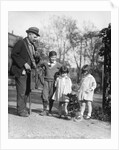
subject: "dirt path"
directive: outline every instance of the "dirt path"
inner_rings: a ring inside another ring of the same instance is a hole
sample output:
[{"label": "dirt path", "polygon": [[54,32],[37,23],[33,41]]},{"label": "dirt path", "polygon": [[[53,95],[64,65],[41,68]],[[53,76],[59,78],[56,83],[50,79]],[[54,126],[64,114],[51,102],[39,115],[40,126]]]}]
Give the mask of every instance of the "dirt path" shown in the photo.
[{"label": "dirt path", "polygon": [[[45,138],[54,139],[59,139],[63,138],[68,139],[72,138],[73,139],[107,139],[111,138],[111,127],[109,123],[104,122],[96,120],[90,119],[92,120],[85,120],[74,122],[76,121],[72,120],[58,119],[56,113],[53,117],[45,116],[40,116],[39,113],[42,108],[42,105],[40,104],[32,104],[32,114],[27,118],[25,118],[17,116],[16,111],[16,103],[14,102],[9,102],[9,107],[8,126],[9,126],[8,131],[9,131],[8,136],[11,139],[36,139],[47,139]],[[55,108],[54,111],[55,112]]]}]

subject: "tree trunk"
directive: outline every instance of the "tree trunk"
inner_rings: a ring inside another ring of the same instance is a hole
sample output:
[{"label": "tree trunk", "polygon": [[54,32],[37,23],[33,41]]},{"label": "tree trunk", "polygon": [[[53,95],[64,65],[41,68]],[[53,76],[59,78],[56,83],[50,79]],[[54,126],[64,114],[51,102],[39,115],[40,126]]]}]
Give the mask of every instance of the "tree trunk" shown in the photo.
[{"label": "tree trunk", "polygon": [[87,47],[87,39],[85,39],[85,44],[84,57],[84,65],[86,63],[86,59]]},{"label": "tree trunk", "polygon": [[[81,70],[82,64],[82,40],[81,38],[81,42],[80,51],[80,66],[79,66]],[[80,70],[79,77],[80,79],[81,77],[81,72]]]},{"label": "tree trunk", "polygon": [[65,62],[65,51],[66,53],[65,45],[65,41],[63,44],[64,53],[63,51],[63,65]]}]

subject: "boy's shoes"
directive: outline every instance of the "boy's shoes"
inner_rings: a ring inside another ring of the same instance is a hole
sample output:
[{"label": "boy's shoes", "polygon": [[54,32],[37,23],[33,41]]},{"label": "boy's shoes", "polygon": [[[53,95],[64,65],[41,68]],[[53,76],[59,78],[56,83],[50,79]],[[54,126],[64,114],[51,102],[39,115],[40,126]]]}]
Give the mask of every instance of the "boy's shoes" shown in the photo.
[{"label": "boy's shoes", "polygon": [[58,115],[59,120],[60,119],[63,118],[67,120],[70,120],[71,119],[70,116],[64,115],[66,116],[62,115]]},{"label": "boy's shoes", "polygon": [[69,120],[70,120],[70,117],[66,115],[64,118],[64,119]]},{"label": "boy's shoes", "polygon": [[47,115],[49,116],[53,116],[52,111],[48,111]]},{"label": "boy's shoes", "polygon": [[47,116],[48,114],[48,112],[47,111],[43,111],[39,114],[42,116]]},{"label": "boy's shoes", "polygon": [[59,115],[58,118],[61,119],[62,117],[62,115]]},{"label": "boy's shoes", "polygon": [[84,118],[87,120],[91,119],[91,116],[88,115]]},{"label": "boy's shoes", "polygon": [[28,117],[29,116],[28,111],[24,109],[24,110],[17,114],[20,116],[23,117]]}]

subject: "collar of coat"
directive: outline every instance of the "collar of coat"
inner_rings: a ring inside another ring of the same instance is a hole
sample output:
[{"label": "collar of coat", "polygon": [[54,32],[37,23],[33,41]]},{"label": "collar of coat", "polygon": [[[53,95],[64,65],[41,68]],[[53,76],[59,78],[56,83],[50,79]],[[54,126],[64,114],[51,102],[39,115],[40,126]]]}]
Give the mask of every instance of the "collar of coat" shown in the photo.
[{"label": "collar of coat", "polygon": [[33,45],[28,38],[27,36],[26,39],[28,44],[33,46]]},{"label": "collar of coat", "polygon": [[59,76],[59,78],[65,78],[65,79],[69,78],[68,75],[64,76],[60,75],[62,76]]},{"label": "collar of coat", "polygon": [[93,76],[91,74],[87,74],[87,75],[83,77],[83,79],[88,77],[88,78]]}]

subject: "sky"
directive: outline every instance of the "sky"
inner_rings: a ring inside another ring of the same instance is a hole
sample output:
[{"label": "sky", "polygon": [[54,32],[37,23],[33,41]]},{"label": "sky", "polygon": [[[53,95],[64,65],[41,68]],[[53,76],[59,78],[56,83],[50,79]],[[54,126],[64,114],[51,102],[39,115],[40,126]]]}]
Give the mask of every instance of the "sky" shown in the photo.
[{"label": "sky", "polygon": [[48,26],[49,23],[50,25],[50,19],[54,16],[67,16],[72,18],[73,19],[77,20],[77,24],[80,29],[82,29],[84,21],[85,22],[89,22],[93,23],[98,30],[100,30],[103,28],[107,27],[108,25],[111,21],[111,12],[107,11],[62,11],[58,12],[54,11],[55,12],[51,11],[9,11],[8,16],[8,32],[10,32],[10,34],[13,30],[14,34],[19,35],[24,37],[26,36],[26,32],[25,31],[30,27],[35,26],[42,30],[44,29],[44,26]]},{"label": "sky", "polygon": [[[106,27],[108,27],[108,25],[111,21],[111,12],[107,11],[62,11],[58,12],[54,11],[9,11],[8,16],[8,32],[10,32],[11,34],[12,30],[14,34],[17,35],[24,37],[26,36],[26,30],[30,27],[34,26],[39,28],[41,32],[44,31],[45,28],[43,27],[46,27],[51,24],[51,18],[53,18],[53,16],[62,16],[71,17],[71,18],[76,20],[77,21],[77,25],[81,31],[84,24],[84,22],[88,22],[93,23],[97,30],[100,30]],[[76,64],[73,59],[70,63],[72,67],[76,67]],[[71,56],[72,58],[72,53]]]}]

